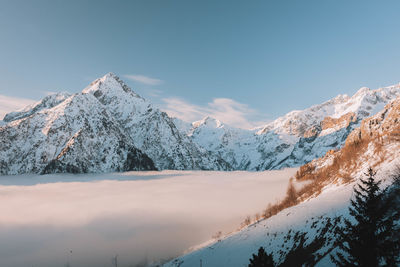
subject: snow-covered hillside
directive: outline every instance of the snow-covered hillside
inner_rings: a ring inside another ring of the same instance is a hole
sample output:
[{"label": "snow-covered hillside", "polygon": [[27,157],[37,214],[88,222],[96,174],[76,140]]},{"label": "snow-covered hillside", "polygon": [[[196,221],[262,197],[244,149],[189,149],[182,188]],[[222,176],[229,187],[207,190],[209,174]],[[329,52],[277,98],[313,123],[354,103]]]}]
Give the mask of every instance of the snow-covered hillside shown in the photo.
[{"label": "snow-covered hillside", "polygon": [[253,170],[278,169],[284,167],[300,166],[324,155],[328,150],[340,148],[351,131],[360,125],[362,119],[375,114],[391,101],[400,96],[400,84],[388,87],[372,90],[364,87],[351,97],[344,95],[340,95],[328,101],[301,111],[293,111],[260,128],[249,130],[240,129],[229,126],[215,119],[208,117],[200,121],[195,122],[189,127],[183,123],[181,128],[195,143],[211,152],[219,155],[231,165],[234,169]]},{"label": "snow-covered hillside", "polygon": [[[264,247],[268,253],[273,253],[275,262],[280,262],[280,251],[287,251],[295,244],[294,238],[295,232],[306,232],[307,239],[316,236],[317,230],[322,228],[327,219],[332,220],[336,216],[347,215],[347,210],[352,189],[352,185],[343,186],[328,188],[318,197],[302,203],[297,206],[289,208],[270,218],[250,225],[238,232],[223,238],[219,241],[214,240],[210,243],[181,257],[175,259],[164,265],[166,267],[184,267],[199,266],[200,260],[204,266],[213,267],[229,266],[232,267],[241,267],[248,266],[251,255],[257,252],[259,247]],[[331,266],[328,256],[320,262],[319,266]]]},{"label": "snow-covered hillside", "polygon": [[307,245],[316,237],[322,237],[324,245],[318,249],[318,261],[317,266],[334,266],[329,255],[334,252],[335,228],[339,222],[338,217],[349,217],[348,210],[355,185],[370,166],[377,171],[377,178],[382,181],[382,187],[390,186],[393,182],[392,178],[394,173],[399,175],[400,141],[400,97],[387,105],[375,115],[363,120],[360,126],[350,133],[342,149],[328,152],[324,157],[315,160],[301,167],[296,176],[297,180],[308,182],[298,193],[299,204],[282,210],[274,216],[258,221],[231,235],[223,238],[219,241],[213,241],[200,247],[191,252],[168,263],[164,266],[196,266],[201,261],[204,266],[247,266],[252,253],[256,253],[259,247],[265,247],[268,253],[273,253],[275,262],[282,263],[289,251],[301,243]]},{"label": "snow-covered hillside", "polygon": [[[353,194],[353,188],[356,182],[344,185],[328,185],[318,197],[309,199],[296,206],[284,210],[271,218],[262,220],[252,224],[237,232],[218,240],[213,240],[196,248],[192,251],[163,265],[165,267],[185,267],[198,266],[201,261],[203,266],[214,267],[228,266],[233,267],[241,267],[248,266],[251,255],[256,253],[260,247],[264,247],[267,252],[273,254],[275,262],[281,264],[285,259],[289,251],[294,251],[294,249],[303,246],[305,247],[315,240],[319,238],[324,241],[314,254],[317,260],[316,266],[324,267],[329,266],[336,266],[331,261],[330,256],[335,252],[334,243],[336,236],[335,230],[341,223],[340,217],[349,218],[348,208],[350,204],[350,200]],[[386,185],[390,182],[389,175],[384,175],[390,173],[391,166],[387,166],[383,170],[379,172],[379,178],[383,180]]]}]

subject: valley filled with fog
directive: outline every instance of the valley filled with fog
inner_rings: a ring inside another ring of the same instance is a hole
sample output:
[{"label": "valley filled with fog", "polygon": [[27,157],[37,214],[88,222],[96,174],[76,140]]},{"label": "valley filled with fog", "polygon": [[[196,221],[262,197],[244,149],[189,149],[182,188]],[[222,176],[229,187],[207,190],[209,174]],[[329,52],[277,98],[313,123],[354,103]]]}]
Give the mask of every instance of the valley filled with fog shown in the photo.
[{"label": "valley filled with fog", "polygon": [[225,234],[236,230],[246,216],[261,212],[270,203],[275,203],[284,197],[289,179],[298,170],[293,168],[280,171],[248,172],[180,171],[145,172],[135,172],[104,174],[70,175],[25,175],[0,177],[0,265],[13,267],[32,266],[110,266],[113,257],[118,256],[118,266],[139,266],[146,263],[159,262],[181,254],[186,250],[209,240],[215,233],[220,231]]}]

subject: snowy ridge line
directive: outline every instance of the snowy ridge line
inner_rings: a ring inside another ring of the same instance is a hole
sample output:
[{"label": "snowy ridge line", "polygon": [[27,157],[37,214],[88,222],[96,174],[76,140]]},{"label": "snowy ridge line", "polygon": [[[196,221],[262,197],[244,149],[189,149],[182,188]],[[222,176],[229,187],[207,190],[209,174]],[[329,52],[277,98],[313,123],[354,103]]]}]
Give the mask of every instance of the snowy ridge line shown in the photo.
[{"label": "snowy ridge line", "polygon": [[290,112],[266,125],[252,130],[239,129],[225,124],[214,118],[208,117],[190,124],[182,122],[179,123],[180,129],[184,132],[198,145],[211,152],[219,155],[235,169],[240,170],[258,170],[276,169],[300,166],[324,155],[328,150],[340,148],[351,131],[359,126],[363,119],[375,114],[400,95],[400,84],[373,90],[363,87],[351,97],[344,95],[340,95],[319,105],[315,105],[304,110]]}]

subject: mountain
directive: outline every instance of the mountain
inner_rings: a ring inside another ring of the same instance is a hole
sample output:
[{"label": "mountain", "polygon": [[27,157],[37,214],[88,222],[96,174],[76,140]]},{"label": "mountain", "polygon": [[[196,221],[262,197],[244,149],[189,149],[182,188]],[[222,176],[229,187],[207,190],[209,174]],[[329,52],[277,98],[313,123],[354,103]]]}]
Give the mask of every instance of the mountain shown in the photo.
[{"label": "mountain", "polygon": [[52,172],[99,172],[133,170],[137,169],[246,170],[256,171],[297,166],[302,165],[322,156],[329,150],[341,148],[350,132],[359,126],[363,118],[376,114],[385,105],[400,95],[400,85],[371,90],[363,87],[354,96],[340,95],[328,101],[301,111],[293,111],[257,129],[249,130],[236,128],[210,117],[191,123],[187,123],[171,117],[134,92],[115,74],[109,73],[93,82],[80,93],[74,94],[61,93],[48,96],[20,111],[8,113],[0,123],[0,174],[10,174]]},{"label": "mountain", "polygon": [[41,101],[20,111],[7,114],[4,119],[5,125],[0,127],[0,174],[67,172],[77,173],[164,169],[229,169],[229,165],[200,148],[178,130],[171,118],[135,93],[114,74],[110,73],[94,81],[80,93],[71,95],[65,94],[59,94],[46,97]]},{"label": "mountain", "polygon": [[202,120],[192,123],[191,127],[187,127],[186,134],[199,146],[219,156],[236,169],[244,170],[248,168],[248,163],[257,143],[257,136],[252,131],[231,127],[222,123],[218,120],[210,117],[207,117]]},{"label": "mountain", "polygon": [[83,90],[83,94],[93,94],[101,104],[107,108],[107,109],[119,124],[123,131],[133,139],[134,145],[146,153],[154,162],[158,169],[201,169],[208,170],[213,169],[217,170],[230,168],[222,159],[215,157],[194,144],[190,139],[179,131],[171,118],[164,112],[155,107],[149,102],[132,91],[120,78],[110,72],[102,78],[96,80]]},{"label": "mountain", "polygon": [[[40,109],[36,112],[29,110],[12,120],[10,115],[5,117],[10,119],[6,125],[0,128],[0,174],[39,173],[64,172],[81,173],[155,169],[153,161],[131,144],[130,138],[123,133],[116,122],[108,111],[98,104],[98,100],[91,94],[77,94],[69,97],[53,107]],[[42,105],[38,103],[34,108]],[[138,162],[143,164],[132,164]]]},{"label": "mountain", "polygon": [[[400,176],[400,98],[396,98],[373,116],[366,118],[348,136],[342,148],[329,151],[322,157],[314,160],[300,168],[296,175],[297,182],[304,183],[296,192],[297,201],[288,207],[284,207],[271,214],[271,207],[267,207],[264,213],[265,218],[252,220],[250,224],[235,232],[215,240],[211,240],[191,250],[184,255],[164,264],[165,267],[175,267],[196,266],[200,261],[205,265],[210,267],[219,266],[248,266],[250,257],[262,246],[269,253],[273,253],[275,262],[281,264],[290,257],[294,258],[297,264],[287,264],[281,266],[296,266],[303,257],[313,255],[316,260],[315,266],[335,266],[332,262],[330,257],[335,251],[335,242],[338,238],[337,234],[338,226],[342,224],[341,217],[350,218],[348,210],[351,200],[354,196],[353,189],[370,166],[377,171],[377,179],[381,181],[383,187],[388,187],[387,194],[394,198],[397,205],[390,207],[394,210],[398,210],[400,206],[400,181],[394,182],[393,175]],[[397,220],[397,228],[400,228],[400,222]]]},{"label": "mountain", "polygon": [[252,130],[239,129],[224,124],[215,119],[208,117],[189,126],[185,125],[181,126],[181,130],[185,132],[196,144],[215,154],[219,155],[235,169],[244,170],[264,170],[298,166],[302,165],[324,155],[328,150],[341,148],[351,131],[360,125],[362,119],[375,114],[391,101],[400,95],[400,84],[388,87],[372,90],[364,87],[351,97],[344,95],[340,95],[328,101],[301,111],[293,111],[273,121],[262,127]]}]

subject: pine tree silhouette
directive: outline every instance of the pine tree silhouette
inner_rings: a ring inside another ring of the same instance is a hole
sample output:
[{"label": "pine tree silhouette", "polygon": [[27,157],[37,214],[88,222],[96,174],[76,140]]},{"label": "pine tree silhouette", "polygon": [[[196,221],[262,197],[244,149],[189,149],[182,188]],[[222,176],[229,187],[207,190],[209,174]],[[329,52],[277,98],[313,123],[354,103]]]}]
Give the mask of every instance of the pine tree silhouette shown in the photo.
[{"label": "pine tree silhouette", "polygon": [[248,267],[274,267],[275,265],[274,261],[273,260],[272,254],[267,254],[264,249],[263,247],[260,247],[258,251],[258,254],[253,254],[251,259],[250,260],[250,265],[249,263]]},{"label": "pine tree silhouette", "polygon": [[383,190],[379,188],[381,181],[375,181],[376,172],[369,168],[365,178],[360,180],[358,188],[354,188],[355,197],[351,201],[349,212],[354,219],[355,223],[348,219],[344,219],[344,227],[341,228],[340,235],[337,245],[340,251],[335,256],[331,256],[332,261],[338,266],[368,266],[372,267],[377,266],[396,266],[397,258],[399,254],[399,245],[394,236],[394,223],[398,215],[393,212],[393,197],[388,196],[387,189]]}]

